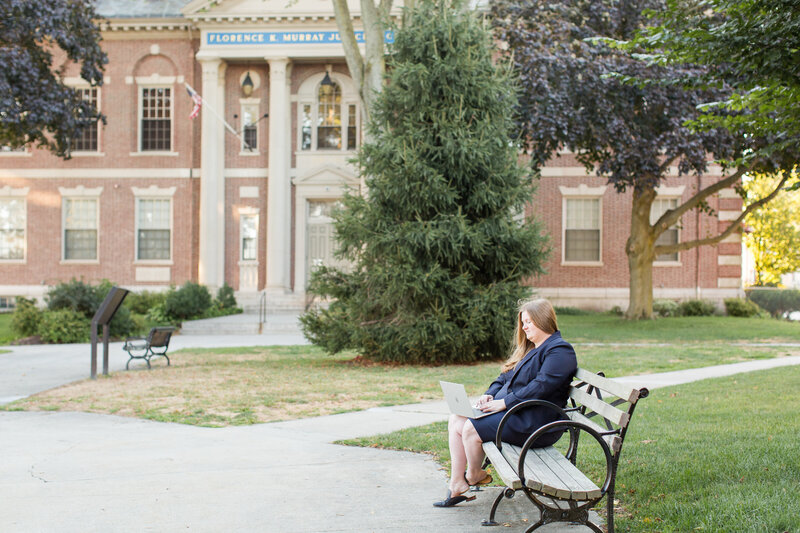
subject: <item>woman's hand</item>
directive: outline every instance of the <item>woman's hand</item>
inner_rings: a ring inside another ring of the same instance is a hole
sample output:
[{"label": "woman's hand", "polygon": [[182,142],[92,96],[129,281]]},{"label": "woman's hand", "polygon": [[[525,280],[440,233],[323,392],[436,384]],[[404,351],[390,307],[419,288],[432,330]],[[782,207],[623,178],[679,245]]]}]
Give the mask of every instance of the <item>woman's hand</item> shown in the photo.
[{"label": "woman's hand", "polygon": [[482,395],[477,401],[475,406],[476,408],[481,409],[489,402],[493,400],[493,396],[491,395]]},{"label": "woman's hand", "polygon": [[495,400],[491,400],[486,402],[482,407],[478,407],[482,412],[487,413],[494,413],[502,411],[506,409],[505,399]]}]

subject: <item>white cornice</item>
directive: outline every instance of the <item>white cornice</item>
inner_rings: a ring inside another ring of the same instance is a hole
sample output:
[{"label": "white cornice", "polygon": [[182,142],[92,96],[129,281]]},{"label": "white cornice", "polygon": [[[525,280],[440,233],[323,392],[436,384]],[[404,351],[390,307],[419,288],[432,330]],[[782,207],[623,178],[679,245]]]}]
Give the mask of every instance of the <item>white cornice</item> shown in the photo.
[{"label": "white cornice", "polygon": [[604,185],[596,187],[590,187],[585,184],[580,184],[579,186],[575,187],[558,186],[562,196],[589,196],[591,197],[602,196],[605,192],[607,185]]},{"label": "white cornice", "polygon": [[189,30],[194,28],[192,21],[184,18],[171,18],[167,19],[149,18],[144,18],[138,19],[134,18],[128,19],[121,18],[119,19],[111,19],[100,23],[100,27],[101,31],[119,32],[120,31],[162,31]]},{"label": "white cornice", "polygon": [[160,188],[155,185],[146,188],[134,187],[130,187],[136,197],[157,197],[174,196],[177,188],[174,186],[170,187]]},{"label": "white cornice", "polygon": [[15,188],[8,185],[0,188],[0,197],[11,197],[9,196],[22,197],[26,196],[29,192],[30,188],[29,187]]},{"label": "white cornice", "polygon": [[77,187],[73,188],[62,187],[58,187],[59,191],[62,196],[77,197],[98,197],[102,193],[103,187],[87,188],[82,185],[78,185]]},{"label": "white cornice", "polygon": [[167,179],[199,177],[201,169],[177,168],[150,168],[142,167],[140,168],[73,168],[69,169],[59,168],[29,169],[0,169],[0,178],[52,179],[76,178],[87,179],[91,178],[110,179]]}]

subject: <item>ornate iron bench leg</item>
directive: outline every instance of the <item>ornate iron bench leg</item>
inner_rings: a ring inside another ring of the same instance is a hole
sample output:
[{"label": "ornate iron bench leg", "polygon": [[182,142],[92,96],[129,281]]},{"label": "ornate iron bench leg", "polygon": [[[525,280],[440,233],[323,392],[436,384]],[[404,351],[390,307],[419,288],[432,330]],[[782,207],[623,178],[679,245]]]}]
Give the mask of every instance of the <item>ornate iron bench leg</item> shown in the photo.
[{"label": "ornate iron bench leg", "polygon": [[589,509],[591,506],[584,505],[578,506],[575,502],[569,501],[569,510],[560,508],[551,507],[542,503],[531,497],[531,501],[536,505],[540,512],[540,520],[527,529],[525,533],[530,533],[544,525],[555,522],[565,522],[584,525],[597,533],[605,533],[601,528],[589,520]]},{"label": "ornate iron bench leg", "polygon": [[606,494],[607,502],[607,527],[608,533],[614,533],[614,488],[613,483]]},{"label": "ornate iron bench leg", "polygon": [[500,525],[495,520],[496,511],[501,501],[504,497],[509,499],[513,497],[515,493],[513,489],[505,487],[500,493],[495,500],[493,504],[491,509],[489,518],[482,521],[482,526],[495,526]]}]

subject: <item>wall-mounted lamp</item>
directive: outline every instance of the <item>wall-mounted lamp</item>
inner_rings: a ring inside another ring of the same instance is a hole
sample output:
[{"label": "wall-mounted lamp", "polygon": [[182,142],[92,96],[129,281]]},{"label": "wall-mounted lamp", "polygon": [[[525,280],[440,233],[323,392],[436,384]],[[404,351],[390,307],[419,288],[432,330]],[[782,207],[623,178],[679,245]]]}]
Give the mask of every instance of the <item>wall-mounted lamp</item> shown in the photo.
[{"label": "wall-mounted lamp", "polygon": [[248,71],[241,85],[242,91],[245,97],[249,97],[252,95],[254,88],[254,83],[252,79],[249,70]]},{"label": "wall-mounted lamp", "polygon": [[325,75],[321,82],[320,86],[323,94],[327,96],[331,94],[335,85],[335,84],[331,79],[328,71],[326,69]]}]

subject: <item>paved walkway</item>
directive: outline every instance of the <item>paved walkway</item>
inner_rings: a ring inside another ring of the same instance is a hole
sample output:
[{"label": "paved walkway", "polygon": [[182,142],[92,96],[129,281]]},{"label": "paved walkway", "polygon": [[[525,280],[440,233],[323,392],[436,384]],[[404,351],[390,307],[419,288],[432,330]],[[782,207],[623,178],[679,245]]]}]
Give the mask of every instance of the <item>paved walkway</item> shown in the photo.
[{"label": "paved walkway", "polygon": [[[453,532],[488,531],[479,526],[499,488],[486,488],[476,500],[451,509],[434,509],[430,503],[444,495],[447,475],[429,457],[419,454],[333,445],[334,440],[378,434],[447,419],[445,402],[432,402],[278,423],[213,429],[111,416],[65,412],[0,412],[0,532],[208,531],[279,532]],[[0,355],[0,403],[89,376],[89,345],[11,347],[13,352]],[[800,364],[798,356],[677,372],[625,378],[627,382],[652,388],[781,365]],[[174,337],[173,347],[296,344],[304,341],[289,333],[280,335]],[[498,517],[511,526],[510,531],[522,531],[536,518],[522,495],[502,503]],[[123,369],[127,358],[118,342],[110,344],[110,369]],[[576,526],[550,525],[541,532],[586,531]]]}]

